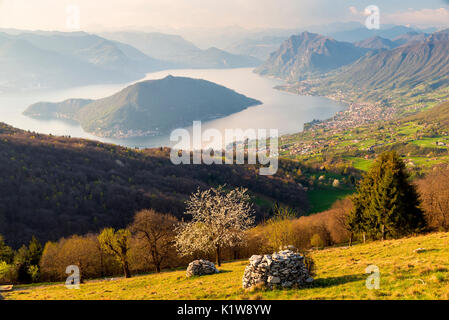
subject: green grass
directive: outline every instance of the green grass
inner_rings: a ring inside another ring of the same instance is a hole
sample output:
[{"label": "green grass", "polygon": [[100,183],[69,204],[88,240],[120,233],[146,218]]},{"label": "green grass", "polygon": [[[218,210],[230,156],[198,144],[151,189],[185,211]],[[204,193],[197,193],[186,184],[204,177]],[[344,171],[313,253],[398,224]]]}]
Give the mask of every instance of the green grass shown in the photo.
[{"label": "green grass", "polygon": [[438,164],[445,163],[449,163],[449,157],[445,156],[445,157],[434,158],[422,157],[410,157],[407,159],[411,159],[415,165],[417,165],[423,168],[431,168]]},{"label": "green grass", "polygon": [[315,213],[324,211],[329,209],[337,200],[342,199],[354,192],[352,189],[328,188],[318,188],[313,190],[309,190],[307,193],[311,209],[310,209],[309,213]]},{"label": "green grass", "polygon": [[421,147],[437,148],[440,149],[442,148],[446,150],[447,146],[437,146],[436,143],[439,142],[443,142],[447,144],[445,145],[449,145],[449,139],[446,137],[442,137],[430,138],[426,137],[421,139],[412,141],[410,142]]},{"label": "green grass", "polygon": [[[436,233],[424,236],[356,245],[352,247],[331,248],[317,251],[311,253],[316,262],[317,272],[314,283],[302,289],[246,290],[241,288],[242,275],[248,261],[240,261],[224,264],[220,269],[222,273],[203,277],[185,278],[185,271],[173,271],[134,277],[130,279],[121,278],[111,281],[91,281],[81,285],[79,290],[69,290],[61,284],[26,287],[19,287],[17,291],[2,293],[6,299],[66,299],[150,299],[154,300],[177,299],[349,299],[449,299],[449,233]],[[376,265],[380,271],[380,290],[368,290],[365,284],[368,276],[364,271],[368,265]],[[422,252],[414,252],[418,248],[425,248]]]},{"label": "green grass", "polygon": [[363,171],[368,171],[371,166],[373,162],[373,160],[372,159],[368,159],[353,157],[347,157],[345,158],[349,160],[352,162],[352,166],[357,169]]}]

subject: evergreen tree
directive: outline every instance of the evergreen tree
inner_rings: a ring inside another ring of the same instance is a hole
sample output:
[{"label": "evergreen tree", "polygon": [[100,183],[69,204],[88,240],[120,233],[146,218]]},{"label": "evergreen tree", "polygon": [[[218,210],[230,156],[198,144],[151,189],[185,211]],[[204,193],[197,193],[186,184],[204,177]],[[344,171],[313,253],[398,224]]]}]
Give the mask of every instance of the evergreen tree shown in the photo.
[{"label": "evergreen tree", "polygon": [[365,232],[374,239],[381,238],[383,241],[388,236],[394,238],[421,231],[425,226],[424,214],[420,208],[420,203],[418,195],[415,188],[408,180],[409,177],[404,164],[395,151],[389,151],[380,155],[376,160],[357,188],[357,194],[353,197],[354,205],[354,209],[348,219],[348,223],[351,229],[355,233]]},{"label": "evergreen tree", "polygon": [[10,248],[12,247],[7,246],[2,235],[0,235],[0,262],[5,262],[8,264],[12,263],[14,256],[14,251]]},{"label": "evergreen tree", "polygon": [[39,266],[39,263],[42,255],[43,249],[41,244],[34,235],[29,243],[28,250],[28,257],[29,263],[30,265]]},{"label": "evergreen tree", "polygon": [[38,280],[40,271],[39,268],[39,264],[42,254],[42,247],[39,241],[33,236],[29,243],[28,248],[25,244],[18,250],[14,256],[14,264],[17,276],[17,280],[21,283],[27,283],[34,282]]},{"label": "evergreen tree", "polygon": [[370,193],[370,189],[373,184],[373,182],[370,176],[366,175],[363,179],[358,186],[357,191],[358,191],[352,198],[354,209],[350,213],[347,219],[347,224],[351,233],[350,242],[351,243],[355,234],[363,234],[363,239],[365,242],[365,234],[373,229],[372,222],[368,214],[367,214],[370,204],[369,199],[365,195]]},{"label": "evergreen tree", "polygon": [[24,244],[23,246],[19,248],[14,257],[14,264],[17,275],[17,281],[21,283],[30,283],[31,281],[31,277],[29,273],[28,272],[29,266],[30,268],[29,259],[29,253],[28,249]]}]

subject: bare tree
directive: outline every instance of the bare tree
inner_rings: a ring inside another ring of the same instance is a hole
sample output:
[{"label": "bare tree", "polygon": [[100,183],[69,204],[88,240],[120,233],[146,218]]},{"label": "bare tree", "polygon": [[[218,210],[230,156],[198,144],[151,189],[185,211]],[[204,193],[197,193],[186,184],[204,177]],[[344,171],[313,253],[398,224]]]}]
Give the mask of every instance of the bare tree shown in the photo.
[{"label": "bare tree", "polygon": [[[59,253],[59,259],[63,260],[67,266],[73,264],[78,266],[80,271],[80,282],[83,283],[84,279],[92,275],[98,274],[99,258],[101,252],[97,248],[96,244],[98,241],[95,235],[82,236],[74,235],[65,241]],[[64,267],[60,268],[65,270]]]},{"label": "bare tree", "polygon": [[191,195],[190,199],[187,203],[187,208],[185,214],[192,215],[192,221],[188,223],[183,223],[177,228],[176,245],[181,255],[188,255],[197,252],[205,252],[203,253],[215,252],[216,262],[221,267],[221,250],[225,247],[230,247],[238,245],[243,242],[245,235],[244,231],[251,227],[254,222],[254,213],[249,195],[247,193],[247,189],[239,188],[226,192],[223,186],[216,188],[212,188],[205,191],[198,191]]},{"label": "bare tree", "polygon": [[429,226],[436,230],[449,230],[449,167],[443,166],[435,168],[433,172],[429,174],[423,179],[418,182],[418,189],[422,202],[422,206],[425,212],[426,218]]},{"label": "bare tree", "polygon": [[169,214],[162,214],[158,213],[152,209],[149,210],[143,210],[137,213],[134,219],[134,221],[130,228],[133,233],[141,240],[143,241],[150,254],[152,263],[156,269],[157,273],[161,271],[161,266],[164,260],[168,258],[171,252],[174,248],[175,228],[179,221],[173,216]]}]

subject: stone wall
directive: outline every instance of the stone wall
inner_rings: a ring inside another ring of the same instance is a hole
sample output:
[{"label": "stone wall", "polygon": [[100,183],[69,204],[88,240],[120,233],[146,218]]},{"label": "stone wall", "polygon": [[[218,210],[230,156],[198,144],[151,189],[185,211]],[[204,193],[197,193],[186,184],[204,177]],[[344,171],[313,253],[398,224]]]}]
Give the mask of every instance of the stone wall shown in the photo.
[{"label": "stone wall", "polygon": [[302,255],[291,250],[284,250],[270,255],[253,255],[249,260],[249,264],[245,269],[242,284],[243,288],[249,288],[260,283],[264,284],[267,288],[272,288],[276,286],[287,287],[292,287],[293,285],[302,286],[307,283],[311,283],[313,279],[310,275],[304,263],[304,258]]},{"label": "stone wall", "polygon": [[200,259],[202,260],[195,260],[191,262],[188,266],[186,273],[187,278],[188,277],[195,276],[200,276],[210,274],[219,273],[219,271],[212,262],[206,260]]}]

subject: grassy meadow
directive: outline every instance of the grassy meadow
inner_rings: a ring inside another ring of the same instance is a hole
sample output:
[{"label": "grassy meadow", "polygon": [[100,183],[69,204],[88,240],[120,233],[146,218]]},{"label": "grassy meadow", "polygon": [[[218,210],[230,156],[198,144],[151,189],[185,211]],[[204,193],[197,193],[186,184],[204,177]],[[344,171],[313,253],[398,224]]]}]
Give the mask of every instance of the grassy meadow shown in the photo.
[{"label": "grassy meadow", "polygon": [[[347,247],[331,248],[311,252],[317,266],[317,273],[314,283],[303,289],[279,289],[271,290],[259,289],[245,290],[241,288],[242,275],[248,260],[224,263],[220,269],[222,273],[208,276],[189,278],[185,278],[185,270],[167,271],[162,273],[137,276],[130,279],[119,278],[111,280],[96,280],[88,281],[78,290],[69,290],[62,284],[40,284],[29,286],[17,286],[14,291],[1,293],[5,299],[21,300],[50,299],[80,299],[84,300],[95,299],[109,300],[114,299],[149,299],[153,300],[178,299],[246,299],[250,300],[271,299],[430,299],[449,299],[449,233],[435,233],[427,235],[381,242],[379,241]],[[380,270],[380,288],[376,290],[368,290],[365,284],[368,276],[365,272],[365,268],[370,265],[376,265]]]}]

